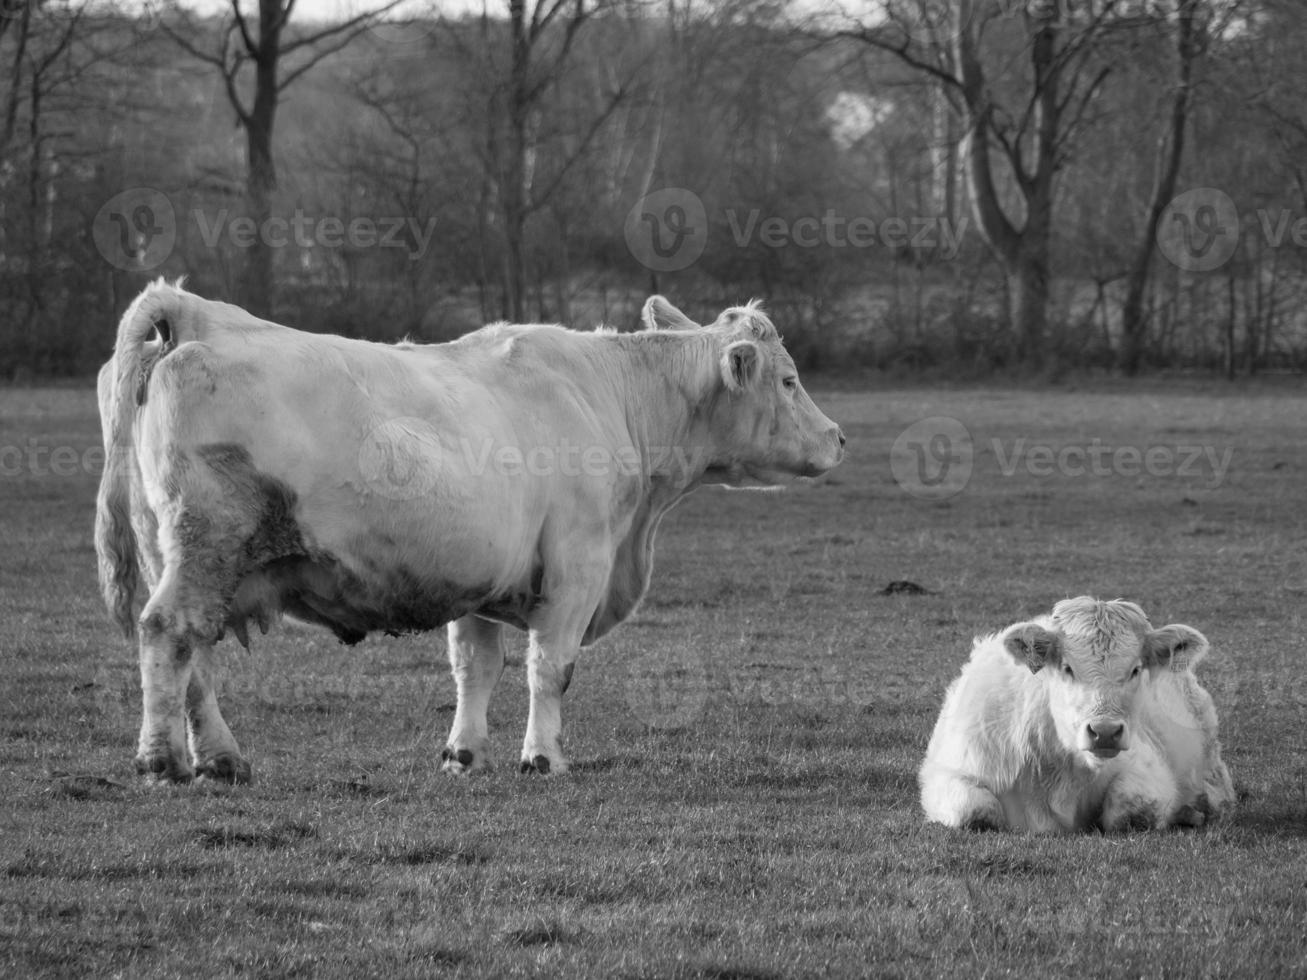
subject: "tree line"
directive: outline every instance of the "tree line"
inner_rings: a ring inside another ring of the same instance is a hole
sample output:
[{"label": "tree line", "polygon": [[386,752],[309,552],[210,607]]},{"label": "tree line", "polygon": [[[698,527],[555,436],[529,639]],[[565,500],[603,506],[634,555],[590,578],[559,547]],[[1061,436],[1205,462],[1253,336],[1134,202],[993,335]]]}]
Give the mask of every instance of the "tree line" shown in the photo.
[{"label": "tree line", "polygon": [[966,374],[1186,368],[1233,374],[1304,368],[1307,330],[1301,312],[1307,237],[1307,74],[1296,55],[1307,40],[1307,10],[1293,0],[864,0],[855,7],[784,0],[490,0],[477,12],[443,16],[413,0],[380,1],[348,18],[318,23],[289,0],[230,0],[220,10],[106,0],[0,0],[0,378],[86,374],[107,356],[117,315],[151,277],[186,275],[195,290],[296,326],[384,340],[442,341],[497,318],[633,328],[640,302],[653,290],[703,312],[753,296],[764,299],[803,365]]}]

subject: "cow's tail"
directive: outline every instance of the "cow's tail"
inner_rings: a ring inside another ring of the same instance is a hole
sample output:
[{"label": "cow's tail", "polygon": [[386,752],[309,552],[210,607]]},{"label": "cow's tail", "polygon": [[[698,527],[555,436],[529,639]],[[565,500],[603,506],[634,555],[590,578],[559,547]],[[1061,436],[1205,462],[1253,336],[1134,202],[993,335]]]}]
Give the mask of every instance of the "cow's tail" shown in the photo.
[{"label": "cow's tail", "polygon": [[131,520],[131,472],[133,452],[133,425],[150,362],[144,349],[152,334],[158,332],[162,347],[167,348],[174,339],[170,324],[178,322],[187,294],[178,287],[159,280],[147,287],[126,311],[119,325],[113,356],[100,372],[97,389],[105,457],[97,501],[95,536],[101,592],[109,612],[129,639],[135,631],[134,601],[140,578],[138,546]]}]

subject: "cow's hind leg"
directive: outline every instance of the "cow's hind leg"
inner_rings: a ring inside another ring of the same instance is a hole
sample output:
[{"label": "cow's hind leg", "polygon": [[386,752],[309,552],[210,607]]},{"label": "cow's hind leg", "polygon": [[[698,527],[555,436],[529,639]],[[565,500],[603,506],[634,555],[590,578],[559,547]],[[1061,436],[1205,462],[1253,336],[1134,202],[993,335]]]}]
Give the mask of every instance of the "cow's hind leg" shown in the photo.
[{"label": "cow's hind leg", "polygon": [[206,589],[196,587],[192,570],[176,565],[167,567],[143,611],[139,623],[143,715],[135,766],[139,774],[171,782],[188,782],[195,776],[187,748],[187,716],[196,717],[194,707],[203,715],[206,685],[202,673],[196,677],[196,662],[217,637],[221,614],[206,597]]},{"label": "cow's hind leg", "polygon": [[489,741],[487,715],[489,700],[504,669],[503,628],[500,624],[469,615],[450,623],[447,631],[450,663],[457,689],[457,707],[447,744],[442,753],[442,769],[447,773],[462,774],[487,767],[489,760]]},{"label": "cow's hind leg", "polygon": [[190,750],[196,773],[201,777],[223,782],[242,784],[251,782],[252,777],[250,765],[242,756],[237,744],[220,712],[215,692],[212,686],[211,647],[197,644],[193,648],[191,673],[186,695],[186,716],[188,725]]}]

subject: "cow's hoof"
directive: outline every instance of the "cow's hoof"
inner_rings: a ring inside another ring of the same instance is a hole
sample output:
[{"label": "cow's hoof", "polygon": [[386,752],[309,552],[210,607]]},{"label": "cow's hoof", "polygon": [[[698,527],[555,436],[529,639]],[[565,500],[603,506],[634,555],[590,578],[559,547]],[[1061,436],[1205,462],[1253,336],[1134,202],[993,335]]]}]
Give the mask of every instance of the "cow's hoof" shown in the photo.
[{"label": "cow's hoof", "polygon": [[1114,814],[1103,822],[1103,830],[1108,833],[1126,833],[1140,831],[1149,831],[1157,828],[1159,824],[1156,813],[1151,809],[1136,808]]},{"label": "cow's hoof", "polygon": [[526,773],[549,774],[551,770],[551,764],[549,758],[542,754],[538,754],[530,759],[523,759],[520,764],[520,773]]},{"label": "cow's hoof", "polygon": [[1196,828],[1202,827],[1207,821],[1208,814],[1198,806],[1186,805],[1178,809],[1171,821],[1173,825],[1181,827]]},{"label": "cow's hoof", "polygon": [[996,832],[1004,829],[1002,821],[989,814],[973,814],[961,824],[961,829],[973,832]]},{"label": "cow's hoof", "polygon": [[470,749],[466,748],[455,749],[451,746],[447,746],[441,751],[442,771],[455,775],[465,775],[473,771],[476,767],[477,758],[475,753]]},{"label": "cow's hoof", "polygon": [[134,760],[135,772],[150,782],[162,784],[184,784],[192,781],[194,774],[189,766],[168,755],[156,755],[144,756],[138,755]]},{"label": "cow's hoof", "polygon": [[223,754],[198,764],[196,768],[196,774],[198,778],[235,785],[247,785],[252,783],[252,772],[250,764],[243,758],[228,754]]}]

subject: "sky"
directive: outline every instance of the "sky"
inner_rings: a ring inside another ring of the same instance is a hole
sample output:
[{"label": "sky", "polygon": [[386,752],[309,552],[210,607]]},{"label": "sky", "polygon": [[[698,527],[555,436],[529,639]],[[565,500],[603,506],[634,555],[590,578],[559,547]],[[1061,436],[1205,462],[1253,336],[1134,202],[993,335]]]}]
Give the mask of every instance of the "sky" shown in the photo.
[{"label": "sky", "polygon": [[[480,12],[487,3],[493,12],[507,12],[507,0],[403,0],[391,15],[397,18],[429,16],[432,12],[450,15]],[[299,17],[309,20],[335,20],[344,19],[384,5],[387,0],[297,0],[296,9]],[[227,9],[229,0],[180,0],[185,6],[206,12]],[[840,5],[848,9],[872,6],[871,0],[840,0]],[[796,7],[817,6],[823,0],[792,0]],[[258,0],[241,0],[243,9],[252,10]],[[157,3],[161,0],[139,0],[145,4]]]}]

